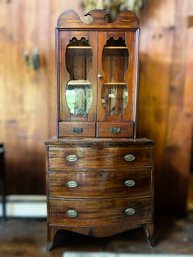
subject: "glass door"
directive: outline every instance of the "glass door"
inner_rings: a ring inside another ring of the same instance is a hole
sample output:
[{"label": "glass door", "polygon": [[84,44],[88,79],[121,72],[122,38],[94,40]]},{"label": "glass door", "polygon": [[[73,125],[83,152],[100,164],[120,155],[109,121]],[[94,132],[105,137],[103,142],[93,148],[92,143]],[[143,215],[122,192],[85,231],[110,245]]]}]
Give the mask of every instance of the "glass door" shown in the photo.
[{"label": "glass door", "polygon": [[122,32],[98,32],[98,45],[100,45],[100,49],[98,49],[98,114],[97,118],[98,122],[98,137],[133,137],[134,133],[135,112],[136,106],[136,87],[137,89],[136,74],[137,60],[135,39],[135,32]]},{"label": "glass door", "polygon": [[127,46],[125,44],[125,40],[121,38],[115,40],[112,38],[110,38],[104,47],[102,55],[102,62],[104,74],[104,81],[102,89],[102,105],[104,109],[105,115],[105,121],[123,121],[123,114],[127,104],[128,100],[128,86],[125,80],[125,73],[128,68],[128,58],[129,54]]},{"label": "glass door", "polygon": [[89,43],[85,38],[81,38],[81,40],[76,40],[78,39],[74,38],[69,42],[71,43],[67,46],[66,53],[66,66],[69,73],[69,79],[66,86],[66,97],[67,105],[69,109],[71,121],[88,121],[88,115],[92,102],[93,97],[92,88],[90,77],[92,69],[92,49]]},{"label": "glass door", "polygon": [[60,38],[62,43],[58,46],[61,49],[59,59],[61,61],[60,66],[59,80],[60,82],[59,94],[60,98],[60,103],[59,136],[88,136],[92,137],[95,136],[96,107],[96,91],[97,87],[96,82],[96,69],[94,63],[96,63],[96,54],[93,50],[93,42],[96,41],[96,36],[92,36],[92,32],[84,32],[80,33],[70,32],[67,37],[67,33],[64,33],[64,37]]}]

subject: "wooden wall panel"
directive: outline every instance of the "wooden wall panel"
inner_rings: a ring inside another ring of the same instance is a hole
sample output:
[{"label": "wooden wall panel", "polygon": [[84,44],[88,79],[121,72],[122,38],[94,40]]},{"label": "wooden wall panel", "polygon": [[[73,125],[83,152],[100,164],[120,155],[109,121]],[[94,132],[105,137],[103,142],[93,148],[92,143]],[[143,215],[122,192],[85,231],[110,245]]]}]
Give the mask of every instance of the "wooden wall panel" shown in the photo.
[{"label": "wooden wall panel", "polygon": [[[71,8],[81,13],[79,4],[79,0],[74,0],[70,2],[63,0],[8,0],[0,0],[0,7],[0,140],[6,144],[7,178],[8,194],[41,194],[45,192],[45,160],[44,141],[55,133],[56,100],[55,83],[55,26],[57,17],[63,10]],[[190,149],[192,142],[192,116],[193,110],[192,87],[193,79],[192,75],[193,65],[192,47],[193,41],[192,28],[187,28],[187,16],[193,14],[193,2],[189,0],[152,0],[147,2],[141,16],[142,23],[140,49],[140,84],[139,107],[139,125],[138,136],[148,136],[156,141],[155,156],[155,198],[156,209],[177,212],[183,212],[185,208],[190,155]],[[38,47],[40,56],[40,68],[37,72],[25,65],[23,58],[23,53],[26,48],[31,53],[35,47]]]},{"label": "wooden wall panel", "polygon": [[[149,28],[146,32],[148,43],[146,49],[140,52],[141,67],[140,71],[140,81],[139,108],[138,135],[151,138],[156,141],[155,148],[155,196],[158,201],[154,201],[157,209],[162,201],[162,194],[163,190],[160,187],[163,180],[163,168],[165,151],[167,120],[168,108],[167,110],[168,102],[168,89],[170,81],[170,71],[173,37],[173,30],[165,28]],[[141,38],[141,44],[143,42]]]},{"label": "wooden wall panel", "polygon": [[145,3],[145,7],[144,9],[140,15],[140,20],[144,28],[145,27],[159,27],[157,28],[164,27],[174,27],[175,25],[176,5],[176,0],[159,0],[161,1],[154,0],[150,0],[152,1],[148,1]]},{"label": "wooden wall panel", "polygon": [[193,92],[190,86],[190,68],[186,64],[192,57],[190,47],[188,49],[187,32],[188,34],[187,19],[191,9],[193,13],[193,4],[190,0],[186,1],[176,0],[164,0],[162,1],[151,1],[145,8],[142,20],[141,45],[140,94],[139,105],[139,135],[143,136],[147,135],[156,141],[155,154],[155,205],[157,210],[179,214],[184,214],[186,210],[186,201],[190,168],[190,162],[192,139],[192,117],[193,109],[189,102],[193,102]]},{"label": "wooden wall panel", "polygon": [[[72,8],[79,9],[78,0],[75,0],[70,3],[65,1],[61,1],[44,0],[40,1],[36,0],[9,0],[11,1],[0,0],[0,88],[0,141],[5,143],[6,151],[7,175],[7,184],[8,194],[41,194],[45,193],[45,150],[44,141],[55,134],[56,99],[55,94],[55,27],[57,18],[60,13],[66,9]],[[35,71],[24,63],[23,54],[25,49],[29,51],[30,57],[35,47],[38,47],[40,58],[40,69]]]}]

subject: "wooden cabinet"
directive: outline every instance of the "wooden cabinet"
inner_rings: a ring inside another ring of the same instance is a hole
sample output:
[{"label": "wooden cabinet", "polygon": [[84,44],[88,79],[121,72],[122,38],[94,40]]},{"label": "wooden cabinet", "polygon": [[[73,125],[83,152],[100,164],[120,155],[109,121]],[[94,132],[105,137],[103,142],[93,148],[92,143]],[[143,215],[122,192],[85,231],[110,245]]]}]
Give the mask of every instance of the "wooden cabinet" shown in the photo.
[{"label": "wooden cabinet", "polygon": [[[58,81],[58,137],[72,136],[85,137],[124,137],[133,138],[135,134],[136,112],[137,80],[138,44],[138,21],[132,12],[123,12],[117,20],[115,28],[113,23],[105,23],[104,18],[107,14],[103,11],[95,11],[89,13],[93,18],[93,23],[87,24],[82,23],[76,13],[72,11],[63,13],[58,20],[57,39]],[[74,27],[69,23],[70,19]],[[129,26],[124,28],[122,25]]]},{"label": "wooden cabinet", "polygon": [[47,169],[48,223],[48,249],[52,248],[53,239],[58,230],[65,229],[84,234],[101,237],[108,236],[141,226],[146,229],[148,239],[152,245],[153,227],[153,142],[149,139],[136,138],[137,77],[138,55],[138,43],[139,25],[138,20],[134,13],[127,11],[122,12],[114,22],[107,22],[108,14],[104,11],[95,10],[89,13],[94,20],[90,23],[83,23],[73,10],[62,13],[58,20],[56,32],[57,46],[56,50],[57,62],[57,101],[58,105],[57,128],[57,137],[46,142],[47,148]]}]

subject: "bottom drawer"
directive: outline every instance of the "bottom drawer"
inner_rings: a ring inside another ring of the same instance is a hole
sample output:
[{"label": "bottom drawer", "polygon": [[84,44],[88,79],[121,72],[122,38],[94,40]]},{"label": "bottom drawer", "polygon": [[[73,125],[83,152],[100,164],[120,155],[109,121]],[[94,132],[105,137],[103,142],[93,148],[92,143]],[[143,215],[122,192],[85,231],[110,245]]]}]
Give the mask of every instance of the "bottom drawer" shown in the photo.
[{"label": "bottom drawer", "polygon": [[54,224],[66,226],[74,226],[78,227],[85,226],[90,226],[94,227],[101,226],[108,226],[124,224],[122,225],[125,226],[132,224],[143,224],[151,221],[152,217],[151,201],[151,197],[145,197],[147,198],[126,199],[128,198],[112,199],[91,199],[87,200],[77,199],[69,200],[65,199],[59,199],[49,198],[49,223]]}]

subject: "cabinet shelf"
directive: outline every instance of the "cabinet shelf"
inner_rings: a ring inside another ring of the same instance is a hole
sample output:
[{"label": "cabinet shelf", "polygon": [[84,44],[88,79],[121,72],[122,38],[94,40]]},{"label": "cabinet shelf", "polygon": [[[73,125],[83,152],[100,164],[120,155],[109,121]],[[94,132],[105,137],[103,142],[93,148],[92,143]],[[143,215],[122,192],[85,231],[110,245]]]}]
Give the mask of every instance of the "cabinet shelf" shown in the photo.
[{"label": "cabinet shelf", "polygon": [[[92,47],[90,46],[68,46],[68,49],[92,49]],[[129,48],[126,46],[107,46],[103,48],[106,49],[124,49],[122,50],[127,49]]]},{"label": "cabinet shelf", "polygon": [[125,82],[105,82],[104,85],[111,86],[116,85],[120,86],[118,85],[123,86],[128,84]]},{"label": "cabinet shelf", "polygon": [[68,46],[68,49],[92,49],[92,47],[90,46]]},{"label": "cabinet shelf", "polygon": [[71,86],[85,85],[88,86],[86,85],[91,85],[91,83],[87,80],[70,80],[67,84]]},{"label": "cabinet shelf", "polygon": [[121,50],[128,49],[128,47],[126,46],[107,46],[103,48],[106,49],[117,49]]}]

